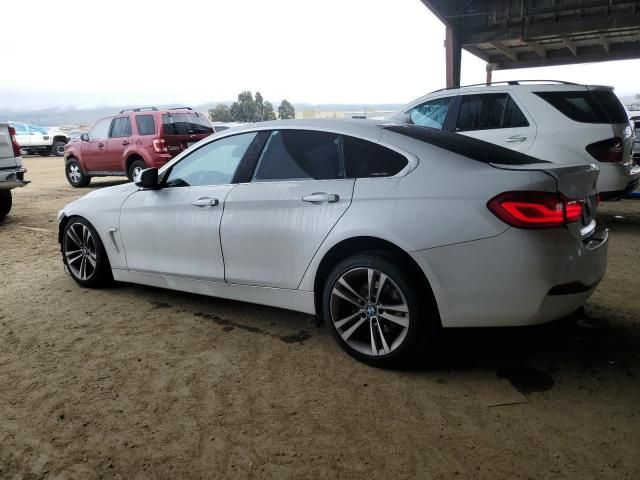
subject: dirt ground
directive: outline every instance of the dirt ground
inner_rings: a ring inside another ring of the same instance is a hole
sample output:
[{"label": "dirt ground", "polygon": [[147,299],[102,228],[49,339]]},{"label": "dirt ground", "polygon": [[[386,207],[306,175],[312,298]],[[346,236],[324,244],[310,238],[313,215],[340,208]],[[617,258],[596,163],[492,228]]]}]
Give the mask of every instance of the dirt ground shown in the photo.
[{"label": "dirt ground", "polygon": [[[257,478],[361,479],[406,478],[550,478],[640,479],[640,199],[611,203],[601,207],[602,219],[611,229],[609,272],[581,316],[536,328],[447,331],[433,359],[409,371],[386,371],[368,367],[343,354],[323,325],[315,325],[305,314],[131,285],[101,290],[82,289],[64,273],[56,239],[55,212],[90,189],[72,189],[65,181],[61,158],[25,158],[32,185],[14,192],[14,210],[0,227],[0,478],[16,479],[119,478],[126,479]],[[121,182],[120,178],[93,181],[91,189]]]}]

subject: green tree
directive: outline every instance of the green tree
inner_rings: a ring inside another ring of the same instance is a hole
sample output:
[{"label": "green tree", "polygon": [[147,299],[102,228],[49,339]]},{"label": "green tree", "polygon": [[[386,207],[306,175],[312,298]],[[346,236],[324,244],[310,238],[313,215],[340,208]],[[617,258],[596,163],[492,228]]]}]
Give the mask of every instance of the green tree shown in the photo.
[{"label": "green tree", "polygon": [[284,98],[278,108],[278,117],[281,119],[294,119],[296,114],[294,106]]},{"label": "green tree", "polygon": [[259,122],[264,120],[264,101],[262,96],[260,92],[258,90],[255,95],[256,112],[255,121]]},{"label": "green tree", "polygon": [[230,113],[234,121],[241,122],[251,122],[255,121],[257,113],[256,103],[253,98],[251,91],[243,91],[238,96],[238,100],[231,105],[230,109]]},{"label": "green tree", "polygon": [[270,102],[266,101],[263,104],[263,120],[266,121],[272,120],[276,120],[276,115],[274,111],[273,106]]},{"label": "green tree", "polygon": [[223,104],[218,104],[213,108],[208,111],[210,121],[225,122],[230,122],[234,120],[231,114],[230,110],[228,106]]}]

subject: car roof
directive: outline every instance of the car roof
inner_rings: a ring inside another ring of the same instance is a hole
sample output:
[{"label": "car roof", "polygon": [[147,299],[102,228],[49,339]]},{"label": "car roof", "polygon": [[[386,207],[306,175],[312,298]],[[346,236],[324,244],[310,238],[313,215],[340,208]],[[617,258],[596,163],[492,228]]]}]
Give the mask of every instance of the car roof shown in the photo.
[{"label": "car roof", "polygon": [[364,137],[373,139],[377,141],[380,137],[382,126],[380,121],[357,119],[292,119],[288,120],[277,120],[246,124],[223,131],[221,135],[252,131],[265,130],[292,129],[304,129],[333,132],[360,137]]}]

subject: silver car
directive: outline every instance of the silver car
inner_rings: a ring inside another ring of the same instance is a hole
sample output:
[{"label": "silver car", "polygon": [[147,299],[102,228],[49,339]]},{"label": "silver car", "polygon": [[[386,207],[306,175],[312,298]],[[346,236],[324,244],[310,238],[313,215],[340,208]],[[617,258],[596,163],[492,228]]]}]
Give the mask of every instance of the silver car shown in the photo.
[{"label": "silver car", "polygon": [[94,191],[66,206],[58,215],[63,262],[75,282],[92,288],[116,280],[274,306],[322,316],[341,347],[352,356],[373,365],[386,366],[410,360],[432,342],[440,328],[528,325],[554,320],[572,313],[593,293],[606,269],[607,233],[596,226],[598,168],[593,165],[558,165],[472,138],[414,125],[380,124],[366,120],[331,120],[266,121],[213,135],[191,147],[161,169],[145,169],[136,182]]}]

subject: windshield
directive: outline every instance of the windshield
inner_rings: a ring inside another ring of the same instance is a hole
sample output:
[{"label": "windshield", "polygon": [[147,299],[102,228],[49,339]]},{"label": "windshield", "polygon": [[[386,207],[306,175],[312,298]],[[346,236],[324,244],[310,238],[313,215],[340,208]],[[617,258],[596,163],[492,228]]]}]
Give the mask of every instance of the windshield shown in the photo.
[{"label": "windshield", "polygon": [[208,121],[199,114],[194,112],[195,113],[167,113],[162,115],[165,135],[205,134],[209,134],[213,133],[213,129]]}]

